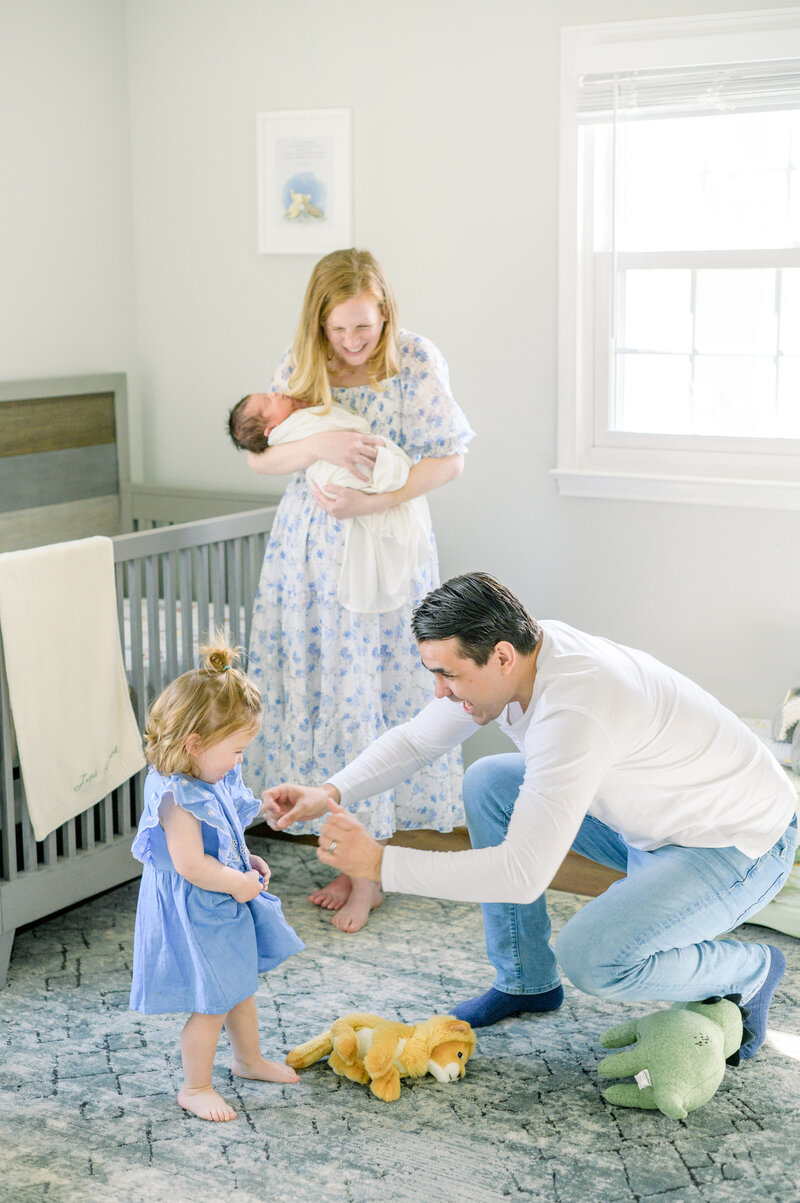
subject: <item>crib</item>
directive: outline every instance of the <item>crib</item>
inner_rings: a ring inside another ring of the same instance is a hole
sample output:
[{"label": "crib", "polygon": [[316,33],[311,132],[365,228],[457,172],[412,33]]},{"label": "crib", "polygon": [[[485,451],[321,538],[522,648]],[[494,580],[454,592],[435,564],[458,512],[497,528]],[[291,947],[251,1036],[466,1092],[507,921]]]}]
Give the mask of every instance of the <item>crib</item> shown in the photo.
[{"label": "crib", "polygon": [[[219,517],[167,525],[162,497],[153,516],[134,508],[131,525],[151,527],[113,537],[119,627],[132,703],[141,730],[148,705],[170,679],[196,664],[197,647],[216,626],[227,626],[235,643],[248,647],[252,608],[265,548],[277,504]],[[4,984],[16,929],[134,878],[141,869],[129,851],[140,813],[144,773],[139,774],[37,843],[28,814],[24,789],[15,754],[13,724],[0,634],[0,985]]]}]

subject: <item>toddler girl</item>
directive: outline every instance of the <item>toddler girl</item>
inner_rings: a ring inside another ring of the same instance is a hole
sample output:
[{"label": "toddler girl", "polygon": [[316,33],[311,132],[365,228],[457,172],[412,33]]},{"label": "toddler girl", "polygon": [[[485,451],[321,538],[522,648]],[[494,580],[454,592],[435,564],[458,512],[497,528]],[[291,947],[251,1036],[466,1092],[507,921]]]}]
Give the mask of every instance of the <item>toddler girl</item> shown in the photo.
[{"label": "toddler girl", "polygon": [[213,1061],[222,1026],[226,1028],[233,1053],[232,1072],[239,1077],[286,1083],[300,1080],[287,1065],[265,1060],[260,1051],[255,993],[259,975],[305,947],[283,917],[279,900],[265,891],[271,873],[265,861],[247,851],[242,830],[260,812],[260,803],[242,783],[241,764],[244,750],[257,733],[260,724],[261,700],[258,691],[233,664],[237,653],[219,637],[218,646],[200,648],[201,668],[185,673],[165,689],[150,709],[145,734],[145,753],[150,764],[144,791],[144,809],[132,851],[144,865],[136,917],[131,1008],[144,1013],[192,1012],[180,1036],[184,1081],[178,1104],[202,1118],[215,1121],[234,1120],[236,1113],[211,1086]]}]

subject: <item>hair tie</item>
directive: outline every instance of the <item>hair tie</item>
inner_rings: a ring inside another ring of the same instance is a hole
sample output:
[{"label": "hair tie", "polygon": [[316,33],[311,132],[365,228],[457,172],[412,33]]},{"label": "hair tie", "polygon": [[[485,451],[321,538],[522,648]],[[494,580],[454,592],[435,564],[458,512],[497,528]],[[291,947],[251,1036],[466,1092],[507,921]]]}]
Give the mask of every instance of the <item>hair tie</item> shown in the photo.
[{"label": "hair tie", "polygon": [[229,670],[231,666],[229,665],[224,665],[221,671],[223,672]]}]

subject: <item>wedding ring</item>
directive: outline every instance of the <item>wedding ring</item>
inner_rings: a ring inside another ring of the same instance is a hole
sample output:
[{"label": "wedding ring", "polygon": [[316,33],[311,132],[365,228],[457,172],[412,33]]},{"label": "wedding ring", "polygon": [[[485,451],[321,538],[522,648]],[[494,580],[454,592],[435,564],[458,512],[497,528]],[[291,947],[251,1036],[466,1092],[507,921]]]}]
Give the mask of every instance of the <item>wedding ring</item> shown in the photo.
[{"label": "wedding ring", "polygon": [[332,840],[329,846],[328,850],[329,854],[333,854],[337,846],[337,840]]}]

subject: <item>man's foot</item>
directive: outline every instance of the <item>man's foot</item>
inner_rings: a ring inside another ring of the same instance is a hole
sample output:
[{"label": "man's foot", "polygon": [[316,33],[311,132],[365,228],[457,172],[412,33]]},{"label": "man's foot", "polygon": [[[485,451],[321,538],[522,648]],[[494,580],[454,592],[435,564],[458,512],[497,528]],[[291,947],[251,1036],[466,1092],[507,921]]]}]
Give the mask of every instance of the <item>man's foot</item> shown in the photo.
[{"label": "man's foot", "polygon": [[355,878],[352,883],[352,890],[345,906],[335,914],[331,921],[332,925],[344,932],[352,934],[358,931],[365,926],[371,910],[375,909],[383,902],[383,896],[377,883],[368,879]]},{"label": "man's foot", "polygon": [[508,1017],[529,1012],[546,1012],[558,1009],[563,1001],[563,989],[560,985],[545,993],[511,995],[499,991],[492,987],[483,995],[466,1001],[451,1009],[450,1013],[459,1019],[467,1021],[473,1028],[490,1026]]},{"label": "man's foot", "polygon": [[176,1098],[181,1107],[203,1119],[216,1122],[224,1122],[233,1120],[237,1118],[237,1114],[210,1085],[202,1088],[191,1088],[183,1087]]},{"label": "man's foot", "polygon": [[234,1075],[246,1079],[267,1081],[281,1083],[296,1083],[300,1080],[298,1074],[291,1068],[285,1064],[267,1060],[262,1057],[257,1063],[247,1063],[236,1061],[232,1063],[231,1070]]},{"label": "man's foot", "polygon": [[349,876],[345,874],[341,874],[325,886],[308,896],[310,902],[325,909],[334,910],[340,910],[347,902],[350,896],[352,888],[352,882]]},{"label": "man's foot", "polygon": [[766,1034],[769,1008],[773,995],[785,972],[786,962],[784,954],[776,947],[768,945],[770,961],[766,980],[756,995],[745,1004],[741,1004],[745,1031],[744,1041],[738,1053],[742,1059],[752,1058],[763,1044]]}]

